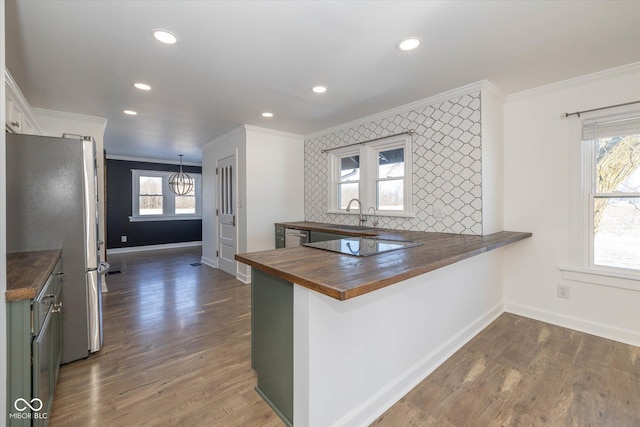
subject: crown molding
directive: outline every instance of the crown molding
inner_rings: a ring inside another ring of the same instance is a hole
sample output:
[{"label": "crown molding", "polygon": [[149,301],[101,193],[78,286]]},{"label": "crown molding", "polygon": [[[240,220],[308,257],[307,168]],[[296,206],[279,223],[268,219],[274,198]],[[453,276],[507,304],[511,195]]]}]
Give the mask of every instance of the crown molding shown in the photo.
[{"label": "crown molding", "polygon": [[386,118],[395,115],[404,113],[431,105],[439,103],[477,91],[488,90],[502,99],[506,99],[503,92],[487,80],[482,80],[464,86],[441,93],[421,100],[358,119],[329,128],[308,134],[304,136],[305,140],[315,138],[322,135],[335,133],[340,131]]},{"label": "crown molding", "polygon": [[75,121],[91,122],[103,126],[103,129],[106,129],[108,119],[106,118],[95,116],[81,114],[65,112],[54,110],[35,108],[32,109],[40,115],[47,116],[58,119],[77,120]]},{"label": "crown molding", "polygon": [[627,74],[631,74],[635,72],[640,72],[640,62],[633,63],[577,77],[526,90],[508,95],[507,97],[507,101],[515,100],[527,97],[533,95],[571,87]]},{"label": "crown molding", "polygon": [[[146,158],[114,155],[107,154],[106,158],[109,160],[117,160],[137,162],[151,163],[160,164],[164,164],[179,165],[180,163],[179,161],[159,159]],[[182,164],[185,166],[191,166],[202,167],[202,163],[190,162],[183,161]]]}]

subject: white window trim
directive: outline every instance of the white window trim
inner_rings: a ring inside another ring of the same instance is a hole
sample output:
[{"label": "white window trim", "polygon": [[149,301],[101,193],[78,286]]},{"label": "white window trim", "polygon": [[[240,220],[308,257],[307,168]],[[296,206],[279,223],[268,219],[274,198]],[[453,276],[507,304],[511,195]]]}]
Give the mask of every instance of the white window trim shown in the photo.
[{"label": "white window trim", "polygon": [[139,176],[161,177],[163,181],[163,207],[165,211],[171,212],[175,212],[175,196],[170,190],[168,184],[169,177],[176,172],[168,171],[146,170],[132,169],[132,214],[129,218],[130,222],[165,221],[198,220],[202,219],[202,190],[202,174],[188,173],[194,179],[196,206],[196,214],[173,214],[151,215],[139,215]]},{"label": "white window trim", "polygon": [[[595,155],[591,141],[583,139],[583,128],[590,121],[598,121],[616,117],[620,118],[639,115],[637,111],[625,110],[611,116],[599,116],[595,114],[586,114],[583,122],[576,122],[570,133],[572,141],[570,147],[576,147],[571,165],[570,170],[579,171],[575,176],[576,181],[570,187],[580,192],[571,196],[572,205],[577,207],[573,212],[572,216],[574,220],[571,229],[571,253],[569,265],[562,265],[558,267],[564,280],[587,283],[636,291],[640,291],[640,272],[631,269],[603,266],[594,264],[593,203],[592,193],[594,186],[593,168],[595,167]],[[581,144],[574,144],[577,139]]]},{"label": "white window trim", "polygon": [[413,157],[412,140],[410,135],[398,135],[358,146],[352,146],[330,151],[328,158],[328,182],[329,192],[327,213],[336,214],[359,215],[360,211],[355,209],[350,212],[338,208],[338,196],[337,192],[340,166],[339,159],[349,155],[360,155],[359,199],[362,203],[362,214],[369,212],[370,207],[376,207],[377,152],[395,148],[404,148],[404,162],[405,166],[404,177],[404,201],[405,209],[401,211],[376,209],[376,216],[411,218],[415,216],[413,201]]},{"label": "white window trim", "polygon": [[[362,165],[363,163],[363,159],[360,147],[346,147],[342,149],[335,150],[329,154],[329,170],[328,174],[329,192],[329,198],[328,213],[360,214],[359,213],[347,212],[343,209],[337,209],[338,203],[338,188],[340,172],[340,159],[352,155],[360,155],[360,167],[359,192],[361,194],[364,178]],[[366,210],[364,205],[360,209]],[[364,204],[364,200],[360,199]]]}]

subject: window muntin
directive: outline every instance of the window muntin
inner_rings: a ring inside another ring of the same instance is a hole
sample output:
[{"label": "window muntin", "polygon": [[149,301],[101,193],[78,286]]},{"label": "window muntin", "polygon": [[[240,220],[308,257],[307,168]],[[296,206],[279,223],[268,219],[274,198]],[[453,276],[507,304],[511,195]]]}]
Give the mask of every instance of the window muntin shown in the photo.
[{"label": "window muntin", "polygon": [[343,213],[351,199],[358,198],[362,203],[363,213],[373,206],[380,215],[399,216],[413,216],[411,198],[411,140],[409,136],[397,136],[356,147],[349,147],[331,152],[329,156],[330,183],[329,212]]},{"label": "window muntin", "polygon": [[194,180],[194,187],[190,193],[180,196],[176,195],[170,191],[168,184],[169,177],[175,172],[167,171],[139,170],[132,170],[132,214],[129,221],[179,220],[190,219],[201,219],[201,174],[189,174]]},{"label": "window muntin", "polygon": [[600,122],[596,121],[584,127],[586,148],[590,151],[589,182],[588,204],[589,208],[589,264],[592,266],[640,271],[640,118],[630,118],[620,119],[616,118]]}]

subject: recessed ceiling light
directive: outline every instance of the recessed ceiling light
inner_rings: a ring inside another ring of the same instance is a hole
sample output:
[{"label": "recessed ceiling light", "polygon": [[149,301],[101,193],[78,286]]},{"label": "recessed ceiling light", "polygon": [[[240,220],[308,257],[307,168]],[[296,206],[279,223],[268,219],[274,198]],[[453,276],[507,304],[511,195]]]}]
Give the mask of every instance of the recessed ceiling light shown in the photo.
[{"label": "recessed ceiling light", "polygon": [[177,43],[177,36],[174,34],[166,30],[154,30],[152,34],[154,38],[158,41],[162,43],[171,45]]},{"label": "recessed ceiling light", "polygon": [[147,84],[138,82],[139,83],[134,83],[134,87],[135,87],[140,90],[147,91],[151,90],[151,86]]},{"label": "recessed ceiling light", "polygon": [[417,37],[410,37],[403,39],[398,43],[397,48],[402,51],[409,51],[417,48],[421,43],[421,39]]},{"label": "recessed ceiling light", "polygon": [[263,112],[261,117],[270,118],[274,116],[274,114],[270,112]]},{"label": "recessed ceiling light", "polygon": [[132,110],[123,110],[123,113],[127,115],[134,116],[138,114],[136,111]]},{"label": "recessed ceiling light", "polygon": [[327,90],[328,89],[324,86],[316,86],[312,88],[312,90],[313,92],[318,94],[325,93]]}]

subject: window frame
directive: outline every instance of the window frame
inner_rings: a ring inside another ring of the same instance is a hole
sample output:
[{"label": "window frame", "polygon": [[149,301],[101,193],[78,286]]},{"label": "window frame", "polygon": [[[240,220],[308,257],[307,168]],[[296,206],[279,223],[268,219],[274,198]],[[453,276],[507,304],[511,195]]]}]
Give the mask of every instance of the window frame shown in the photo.
[{"label": "window frame", "polygon": [[[202,175],[195,173],[188,173],[194,179],[194,189],[196,205],[194,214],[175,214],[175,202],[176,195],[170,191],[168,184],[169,177],[176,172],[170,171],[147,170],[131,169],[132,175],[132,213],[129,217],[130,222],[159,221],[202,220]],[[139,210],[139,205],[140,187],[139,182],[140,177],[162,177],[163,199],[163,214],[159,215],[140,215]],[[165,212],[174,212],[171,215]]]},{"label": "window frame", "polygon": [[[339,203],[339,185],[346,182],[358,182],[358,197],[361,201],[360,195],[362,190],[363,178],[363,158],[359,148],[355,147],[345,147],[345,149],[336,150],[330,154],[330,165],[329,180],[330,184],[329,207],[329,212],[336,212],[347,213],[345,209],[340,209],[338,205]],[[360,164],[360,178],[356,181],[340,181],[341,163],[341,159],[355,155],[359,155]]]},{"label": "window frame", "polygon": [[[413,177],[413,159],[412,140],[410,135],[399,135],[386,138],[373,142],[363,144],[359,146],[350,146],[333,150],[328,153],[328,184],[329,188],[327,213],[351,214],[360,215],[360,210],[348,212],[344,209],[339,208],[338,186],[340,182],[340,159],[353,155],[360,155],[359,199],[362,203],[362,214],[366,214],[374,206],[377,216],[399,217],[415,217],[413,202],[413,191],[412,187]],[[404,148],[403,205],[403,210],[377,210],[378,153],[398,148]]]},{"label": "window frame", "polygon": [[631,112],[606,116],[593,117],[582,122],[581,154],[582,174],[582,236],[587,240],[583,254],[583,267],[596,274],[609,275],[622,278],[628,278],[636,280],[640,279],[640,269],[610,266],[595,263],[595,232],[594,228],[595,214],[595,200],[600,197],[611,197],[640,198],[640,193],[635,192],[623,193],[616,192],[606,193],[598,192],[597,171],[597,160],[596,145],[599,139],[597,135],[590,137],[584,137],[585,129],[594,124],[607,122],[640,116],[640,111]]}]

